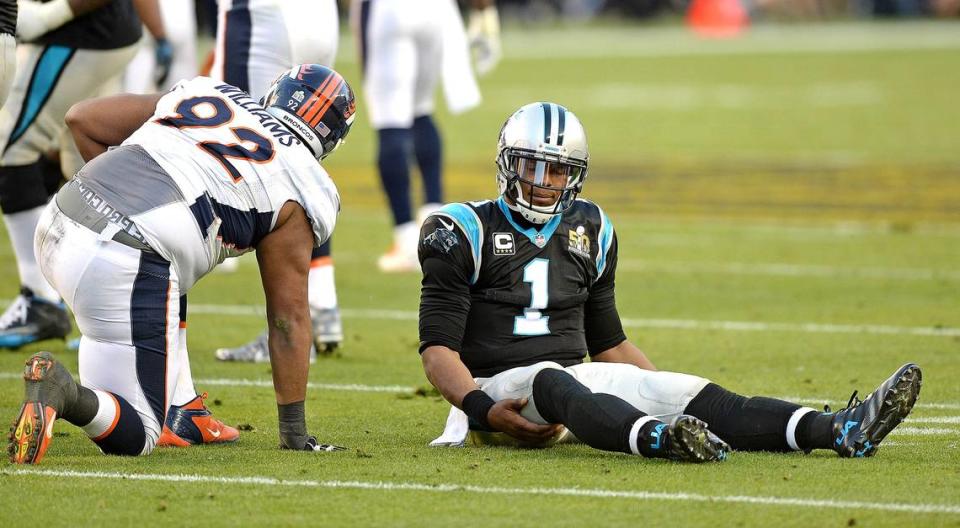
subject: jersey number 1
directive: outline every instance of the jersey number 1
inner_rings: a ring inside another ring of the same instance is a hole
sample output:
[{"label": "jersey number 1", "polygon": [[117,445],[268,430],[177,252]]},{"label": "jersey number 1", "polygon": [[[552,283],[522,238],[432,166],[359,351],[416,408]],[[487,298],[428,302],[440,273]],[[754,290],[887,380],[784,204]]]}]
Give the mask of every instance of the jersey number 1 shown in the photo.
[{"label": "jersey number 1", "polygon": [[541,311],[547,307],[549,295],[548,282],[549,260],[537,258],[528,263],[524,268],[523,281],[531,284],[531,305],[524,310],[524,315],[515,317],[514,334],[522,336],[533,336],[549,334],[548,322],[549,316],[542,315]]},{"label": "jersey number 1", "polygon": [[[254,163],[262,163],[272,160],[274,153],[272,141],[251,129],[243,127],[229,127],[231,131],[238,141],[252,143],[255,147],[251,150],[238,143],[225,144],[211,141],[198,142],[197,146],[219,161],[232,178],[235,183],[243,179],[238,169],[227,158],[243,160]],[[234,117],[233,112],[224,100],[218,97],[206,96],[198,96],[182,100],[176,107],[177,115],[156,120],[160,124],[180,129],[187,128],[213,128],[229,123]],[[197,113],[197,107],[213,109],[204,116]]]}]

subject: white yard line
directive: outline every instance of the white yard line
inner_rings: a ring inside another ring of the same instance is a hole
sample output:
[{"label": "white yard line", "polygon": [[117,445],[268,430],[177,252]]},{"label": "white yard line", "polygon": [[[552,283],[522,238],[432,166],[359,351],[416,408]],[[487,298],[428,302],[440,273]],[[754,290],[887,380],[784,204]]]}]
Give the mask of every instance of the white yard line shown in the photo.
[{"label": "white yard line", "polygon": [[954,435],[960,438],[960,429],[950,428],[927,428],[905,427],[898,427],[890,432],[888,436],[922,436],[945,435]]},{"label": "white yard line", "polygon": [[633,490],[627,491],[581,488],[517,488],[446,484],[435,485],[407,482],[316,480],[286,480],[263,476],[241,477],[223,477],[202,475],[95,472],[62,470],[6,469],[0,473],[12,476],[24,476],[81,479],[175,482],[305,488],[352,489],[379,491],[401,491],[444,493],[456,493],[467,492],[481,494],[516,496],[522,495],[601,498],[606,499],[622,499],[642,501],[663,501],[709,503],[717,502],[769,506],[826,508],[848,510],[868,510],[898,512],[960,515],[960,504],[937,504],[849,501],[787,497],[732,495],[708,495],[692,493],[675,493],[640,491]]},{"label": "white yard line", "polygon": [[781,263],[739,263],[735,262],[713,263],[681,262],[659,262],[625,259],[618,262],[617,271],[653,272],[683,274],[703,273],[718,274],[783,276],[787,277],[854,278],[919,281],[924,280],[960,280],[960,272],[948,270],[940,270],[913,268],[895,268],[843,267],[816,265],[801,265]]}]

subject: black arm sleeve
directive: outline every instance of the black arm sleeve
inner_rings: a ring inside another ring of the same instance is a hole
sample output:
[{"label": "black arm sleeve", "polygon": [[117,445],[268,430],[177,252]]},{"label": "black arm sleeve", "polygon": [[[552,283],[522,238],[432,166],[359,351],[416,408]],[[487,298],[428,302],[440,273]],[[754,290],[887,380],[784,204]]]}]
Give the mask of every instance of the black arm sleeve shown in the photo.
[{"label": "black arm sleeve", "polygon": [[614,347],[626,339],[615,303],[615,278],[618,244],[615,232],[606,259],[606,267],[602,276],[592,285],[584,307],[584,326],[588,352],[592,356]]},{"label": "black arm sleeve", "polygon": [[440,345],[459,352],[470,308],[470,290],[469,279],[473,270],[472,252],[468,242],[457,226],[450,230],[434,216],[427,219],[421,230],[421,236],[418,250],[422,273],[421,299],[419,313],[420,354],[429,346]]}]

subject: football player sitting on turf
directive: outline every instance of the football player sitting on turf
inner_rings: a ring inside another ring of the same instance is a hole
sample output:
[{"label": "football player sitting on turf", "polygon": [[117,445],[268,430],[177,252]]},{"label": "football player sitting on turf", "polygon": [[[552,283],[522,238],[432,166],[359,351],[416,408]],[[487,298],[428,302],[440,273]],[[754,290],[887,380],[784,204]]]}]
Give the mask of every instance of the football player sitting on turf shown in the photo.
[{"label": "football player sitting on turf", "polygon": [[306,292],[311,250],[331,236],[339,209],[338,191],[318,161],[335,150],[349,131],[355,112],[354,93],[338,72],[311,63],[283,72],[260,103],[235,87],[202,77],[182,82],[166,94],[141,96],[129,94],[84,102],[72,107],[66,119],[81,152],[90,162],[55,196],[42,215],[34,244],[43,273],[74,312],[83,337],[79,349],[80,384],[46,351],[30,357],[25,368],[26,395],[11,436],[10,457],[16,463],[39,463],[51,441],[53,421],[59,417],[82,428],[105,454],[148,455],[168,427],[178,436],[220,437],[225,433],[201,404],[188,406],[182,402],[194,397],[185,342],[178,331],[184,294],[225,258],[256,249],[266,299],[270,355],[279,415],[280,446],[289,450],[328,450],[307,433],[304,411],[312,330]]},{"label": "football player sitting on turf", "polygon": [[645,354],[625,338],[615,303],[614,289],[618,242],[611,221],[596,204],[578,198],[589,168],[585,131],[575,114],[554,103],[533,103],[518,109],[501,128],[496,162],[500,196],[497,200],[448,204],[429,218],[422,228],[419,255],[423,272],[419,327],[422,361],[427,377],[453,406],[444,432],[432,445],[462,445],[471,429],[475,443],[502,441],[505,433],[520,445],[545,446],[569,433],[594,448],[646,456],[696,462],[724,460],[728,449],[778,451],[831,449],[844,457],[873,456],[880,442],[909,413],[919,394],[922,374],[916,364],[903,365],[865,400],[835,413],[820,413],[793,403],[765,397],[744,397],[694,375],[655,371]]}]

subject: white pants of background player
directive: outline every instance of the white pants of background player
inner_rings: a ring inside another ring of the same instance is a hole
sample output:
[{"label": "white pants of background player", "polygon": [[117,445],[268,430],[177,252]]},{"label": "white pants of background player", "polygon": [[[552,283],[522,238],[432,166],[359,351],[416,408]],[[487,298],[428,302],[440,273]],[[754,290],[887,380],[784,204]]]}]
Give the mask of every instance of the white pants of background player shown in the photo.
[{"label": "white pants of background player", "polygon": [[[211,77],[233,84],[248,91],[255,100],[261,98],[276,78],[284,71],[296,64],[314,63],[332,67],[336,56],[339,34],[339,24],[336,0],[246,0],[240,17],[230,11],[238,9],[232,0],[219,0],[219,9],[217,39]],[[240,66],[249,86],[239,86],[230,69],[238,57],[246,57]]]},{"label": "white pants of background player", "polygon": [[142,252],[100,235],[66,217],[52,199],[41,216],[35,238],[36,255],[44,275],[72,310],[82,336],[78,353],[80,381],[84,387],[115,393],[127,400],[139,415],[146,433],[146,441],[142,455],[151,452],[159,437],[166,412],[171,404],[182,405],[196,396],[187,355],[185,324],[181,324],[181,292],[176,270],[159,256]]},{"label": "white pants of background player", "polygon": [[[356,0],[351,15],[360,43],[364,72],[364,90],[367,102],[367,114],[374,129],[410,128],[415,118],[432,114],[434,110],[434,94],[438,83],[442,77],[448,106],[452,113],[461,113],[480,104],[480,95],[470,63],[469,50],[461,18],[455,0],[417,0],[414,5],[408,0]],[[361,15],[364,9],[368,10],[367,16]]]},{"label": "white pants of background player", "polygon": [[[694,397],[709,383],[707,379],[687,374],[645,370],[632,365],[600,362],[580,364],[565,368],[554,362],[541,362],[534,365],[507,370],[489,378],[479,378],[475,380],[481,389],[496,401],[507,399],[529,399],[521,414],[534,423],[547,424],[537,409],[533,396],[533,380],[540,371],[551,368],[564,370],[593,392],[609,394],[619,397],[646,414],[668,422],[683,411]],[[433,441],[430,445],[458,445],[463,443],[468,433],[468,421],[466,415],[456,407],[452,407],[443,434]]]},{"label": "white pants of background player", "polygon": [[123,81],[123,91],[133,93],[153,93],[169,89],[181,80],[194,78],[198,73],[196,44],[197,32],[194,0],[164,0],[159,3],[160,12],[167,38],[173,48],[173,62],[167,79],[163,86],[156,86],[153,78],[156,65],[153,39],[146,32],[136,55],[126,68]]}]

